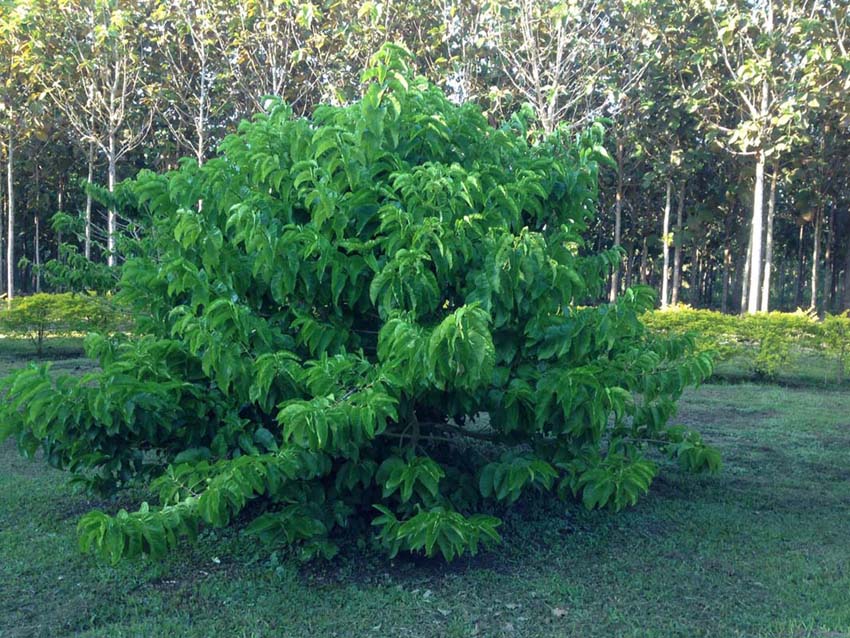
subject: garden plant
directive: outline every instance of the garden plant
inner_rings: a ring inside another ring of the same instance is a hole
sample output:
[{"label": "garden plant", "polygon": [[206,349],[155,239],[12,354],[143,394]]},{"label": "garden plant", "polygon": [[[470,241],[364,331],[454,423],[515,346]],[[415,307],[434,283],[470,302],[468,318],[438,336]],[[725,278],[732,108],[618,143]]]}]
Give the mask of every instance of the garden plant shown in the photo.
[{"label": "garden plant", "polygon": [[650,333],[639,318],[656,299],[649,288],[633,287],[611,304],[594,305],[619,252],[595,254],[582,238],[595,214],[598,162],[608,161],[598,124],[577,135],[562,128],[547,136],[531,136],[523,113],[495,129],[475,104],[453,104],[440,90],[409,72],[406,52],[387,45],[364,74],[363,98],[347,106],[320,106],[308,117],[295,117],[289,106],[276,101],[222,143],[219,155],[201,167],[193,160],[166,174],[142,173],[127,186],[138,208],[153,219],[146,254],[127,259],[117,297],[135,319],[129,335],[90,335],[85,346],[100,368],[80,379],[53,376],[48,366],[31,366],[4,381],[0,439],[12,436],[27,455],[41,448],[49,464],[71,471],[76,481],[101,492],[141,486],[153,495],[134,512],[89,512],[79,523],[81,546],[114,561],[138,555],[160,556],[203,526],[238,525],[271,543],[291,545],[305,557],[334,555],[341,529],[371,539],[390,553],[419,552],[451,559],[500,541],[498,513],[532,489],[614,511],[633,504],[648,488],[665,456],[694,471],[718,469],[720,456],[693,431],[668,424],[682,391],[711,375],[711,360],[689,337]]}]

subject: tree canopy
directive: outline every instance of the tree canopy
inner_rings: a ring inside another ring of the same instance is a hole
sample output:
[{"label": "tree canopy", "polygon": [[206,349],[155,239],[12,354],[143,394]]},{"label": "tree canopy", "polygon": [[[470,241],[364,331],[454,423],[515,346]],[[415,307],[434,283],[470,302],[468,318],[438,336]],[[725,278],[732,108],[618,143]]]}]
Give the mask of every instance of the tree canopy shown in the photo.
[{"label": "tree canopy", "polygon": [[[846,3],[830,0],[731,0],[656,2],[625,0],[518,0],[510,2],[435,0],[342,3],[300,0],[163,0],[77,1],[13,0],[0,7],[0,47],[4,52],[0,150],[6,169],[2,198],[4,287],[8,295],[61,285],[43,281],[44,264],[51,259],[73,259],[72,251],[98,262],[121,262],[120,239],[131,223],[108,197],[93,200],[84,182],[103,184],[110,190],[142,168],[165,171],[189,154],[201,164],[215,155],[216,146],[244,120],[279,97],[301,115],[321,104],[346,105],[359,97],[358,71],[383,42],[399,42],[414,54],[414,66],[456,101],[475,101],[491,125],[530,108],[529,135],[545,134],[564,124],[579,128],[603,119],[608,130],[604,144],[616,164],[601,171],[601,210],[591,229],[598,247],[622,246],[625,258],[612,270],[607,297],[614,298],[636,281],[668,291],[662,300],[729,310],[811,307],[830,312],[850,306],[848,220],[848,14]],[[49,222],[59,210],[69,213],[58,226]]]}]

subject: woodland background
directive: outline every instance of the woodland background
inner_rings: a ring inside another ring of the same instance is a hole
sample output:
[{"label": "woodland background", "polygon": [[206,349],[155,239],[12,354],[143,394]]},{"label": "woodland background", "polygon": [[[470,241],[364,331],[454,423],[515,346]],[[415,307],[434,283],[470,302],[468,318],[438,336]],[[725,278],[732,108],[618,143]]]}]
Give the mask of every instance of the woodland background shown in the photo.
[{"label": "woodland background", "polygon": [[[51,259],[79,257],[112,264],[121,260],[113,239],[133,228],[133,221],[93,200],[91,182],[109,191],[142,168],[169,170],[185,156],[201,163],[215,154],[217,143],[265,105],[265,96],[281,96],[302,114],[320,103],[345,104],[360,95],[359,73],[382,43],[393,40],[413,51],[419,71],[446,89],[454,100],[477,102],[494,124],[518,113],[532,122],[531,138],[565,125],[577,129],[600,119],[606,127],[610,161],[601,174],[599,215],[588,241],[592,250],[623,246],[623,265],[611,275],[610,298],[633,283],[649,283],[661,290],[661,305],[680,302],[732,312],[803,308],[833,313],[850,308],[850,16],[847,0],[509,0],[305,1],[299,0],[13,0],[0,4],[0,153],[5,173],[2,185],[2,288],[8,297],[50,288],[41,267]],[[59,225],[50,222],[59,210],[68,214]]]}]

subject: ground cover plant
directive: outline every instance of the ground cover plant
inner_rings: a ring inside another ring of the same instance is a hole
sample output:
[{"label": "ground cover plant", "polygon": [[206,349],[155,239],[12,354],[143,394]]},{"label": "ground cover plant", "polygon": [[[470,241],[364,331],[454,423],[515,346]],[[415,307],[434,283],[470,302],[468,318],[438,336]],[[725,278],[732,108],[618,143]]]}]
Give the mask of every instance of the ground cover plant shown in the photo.
[{"label": "ground cover plant", "polygon": [[74,472],[76,482],[103,492],[138,486],[155,492],[158,502],[113,515],[95,510],[80,520],[81,545],[112,560],[145,554],[161,558],[184,537],[195,537],[201,525],[224,526],[236,522],[270,543],[297,545],[305,558],[335,554],[335,533],[343,528],[376,541],[390,556],[410,551],[452,559],[499,541],[497,511],[534,489],[581,500],[587,508],[623,509],[647,491],[658,467],[647,448],[657,448],[691,471],[718,469],[720,456],[694,430],[668,424],[682,391],[710,375],[710,359],[686,336],[660,336],[646,331],[638,316],[655,302],[649,288],[630,289],[611,305],[580,306],[598,295],[619,253],[591,254],[581,238],[594,214],[598,161],[606,159],[598,125],[575,137],[562,130],[531,142],[521,115],[496,130],[473,104],[453,105],[440,90],[408,73],[402,50],[385,46],[364,76],[364,97],[348,107],[318,107],[310,118],[296,118],[285,104],[276,104],[222,144],[222,155],[200,166],[191,161],[166,176],[143,172],[127,189],[153,220],[149,253],[127,261],[118,295],[137,320],[131,337],[92,335],[85,345],[101,368],[79,379],[52,376],[48,367],[31,367],[5,382],[6,401],[0,411],[0,438],[13,436],[28,455],[41,446],[50,464]]}]

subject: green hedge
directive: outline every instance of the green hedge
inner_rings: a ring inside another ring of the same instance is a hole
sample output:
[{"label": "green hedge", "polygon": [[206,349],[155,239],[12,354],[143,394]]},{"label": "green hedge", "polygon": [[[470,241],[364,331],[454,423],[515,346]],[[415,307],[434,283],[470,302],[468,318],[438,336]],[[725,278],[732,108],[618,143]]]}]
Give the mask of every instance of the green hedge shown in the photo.
[{"label": "green hedge", "polygon": [[842,383],[850,365],[850,314],[828,315],[822,320],[813,314],[801,311],[792,313],[774,312],[743,316],[723,314],[715,311],[694,309],[687,306],[678,306],[666,309],[651,311],[643,315],[643,321],[651,330],[666,334],[693,334],[700,350],[712,352],[716,362],[741,357],[757,376],[773,378],[789,363],[794,352],[807,351],[819,353],[836,361],[838,369],[837,382]]},{"label": "green hedge", "polygon": [[16,298],[4,305],[0,305],[0,335],[29,339],[34,343],[39,356],[43,353],[44,343],[48,337],[66,336],[93,331],[104,332],[113,332],[121,322],[121,314],[111,297],[86,294],[62,293],[54,294],[40,293],[34,295]]}]

